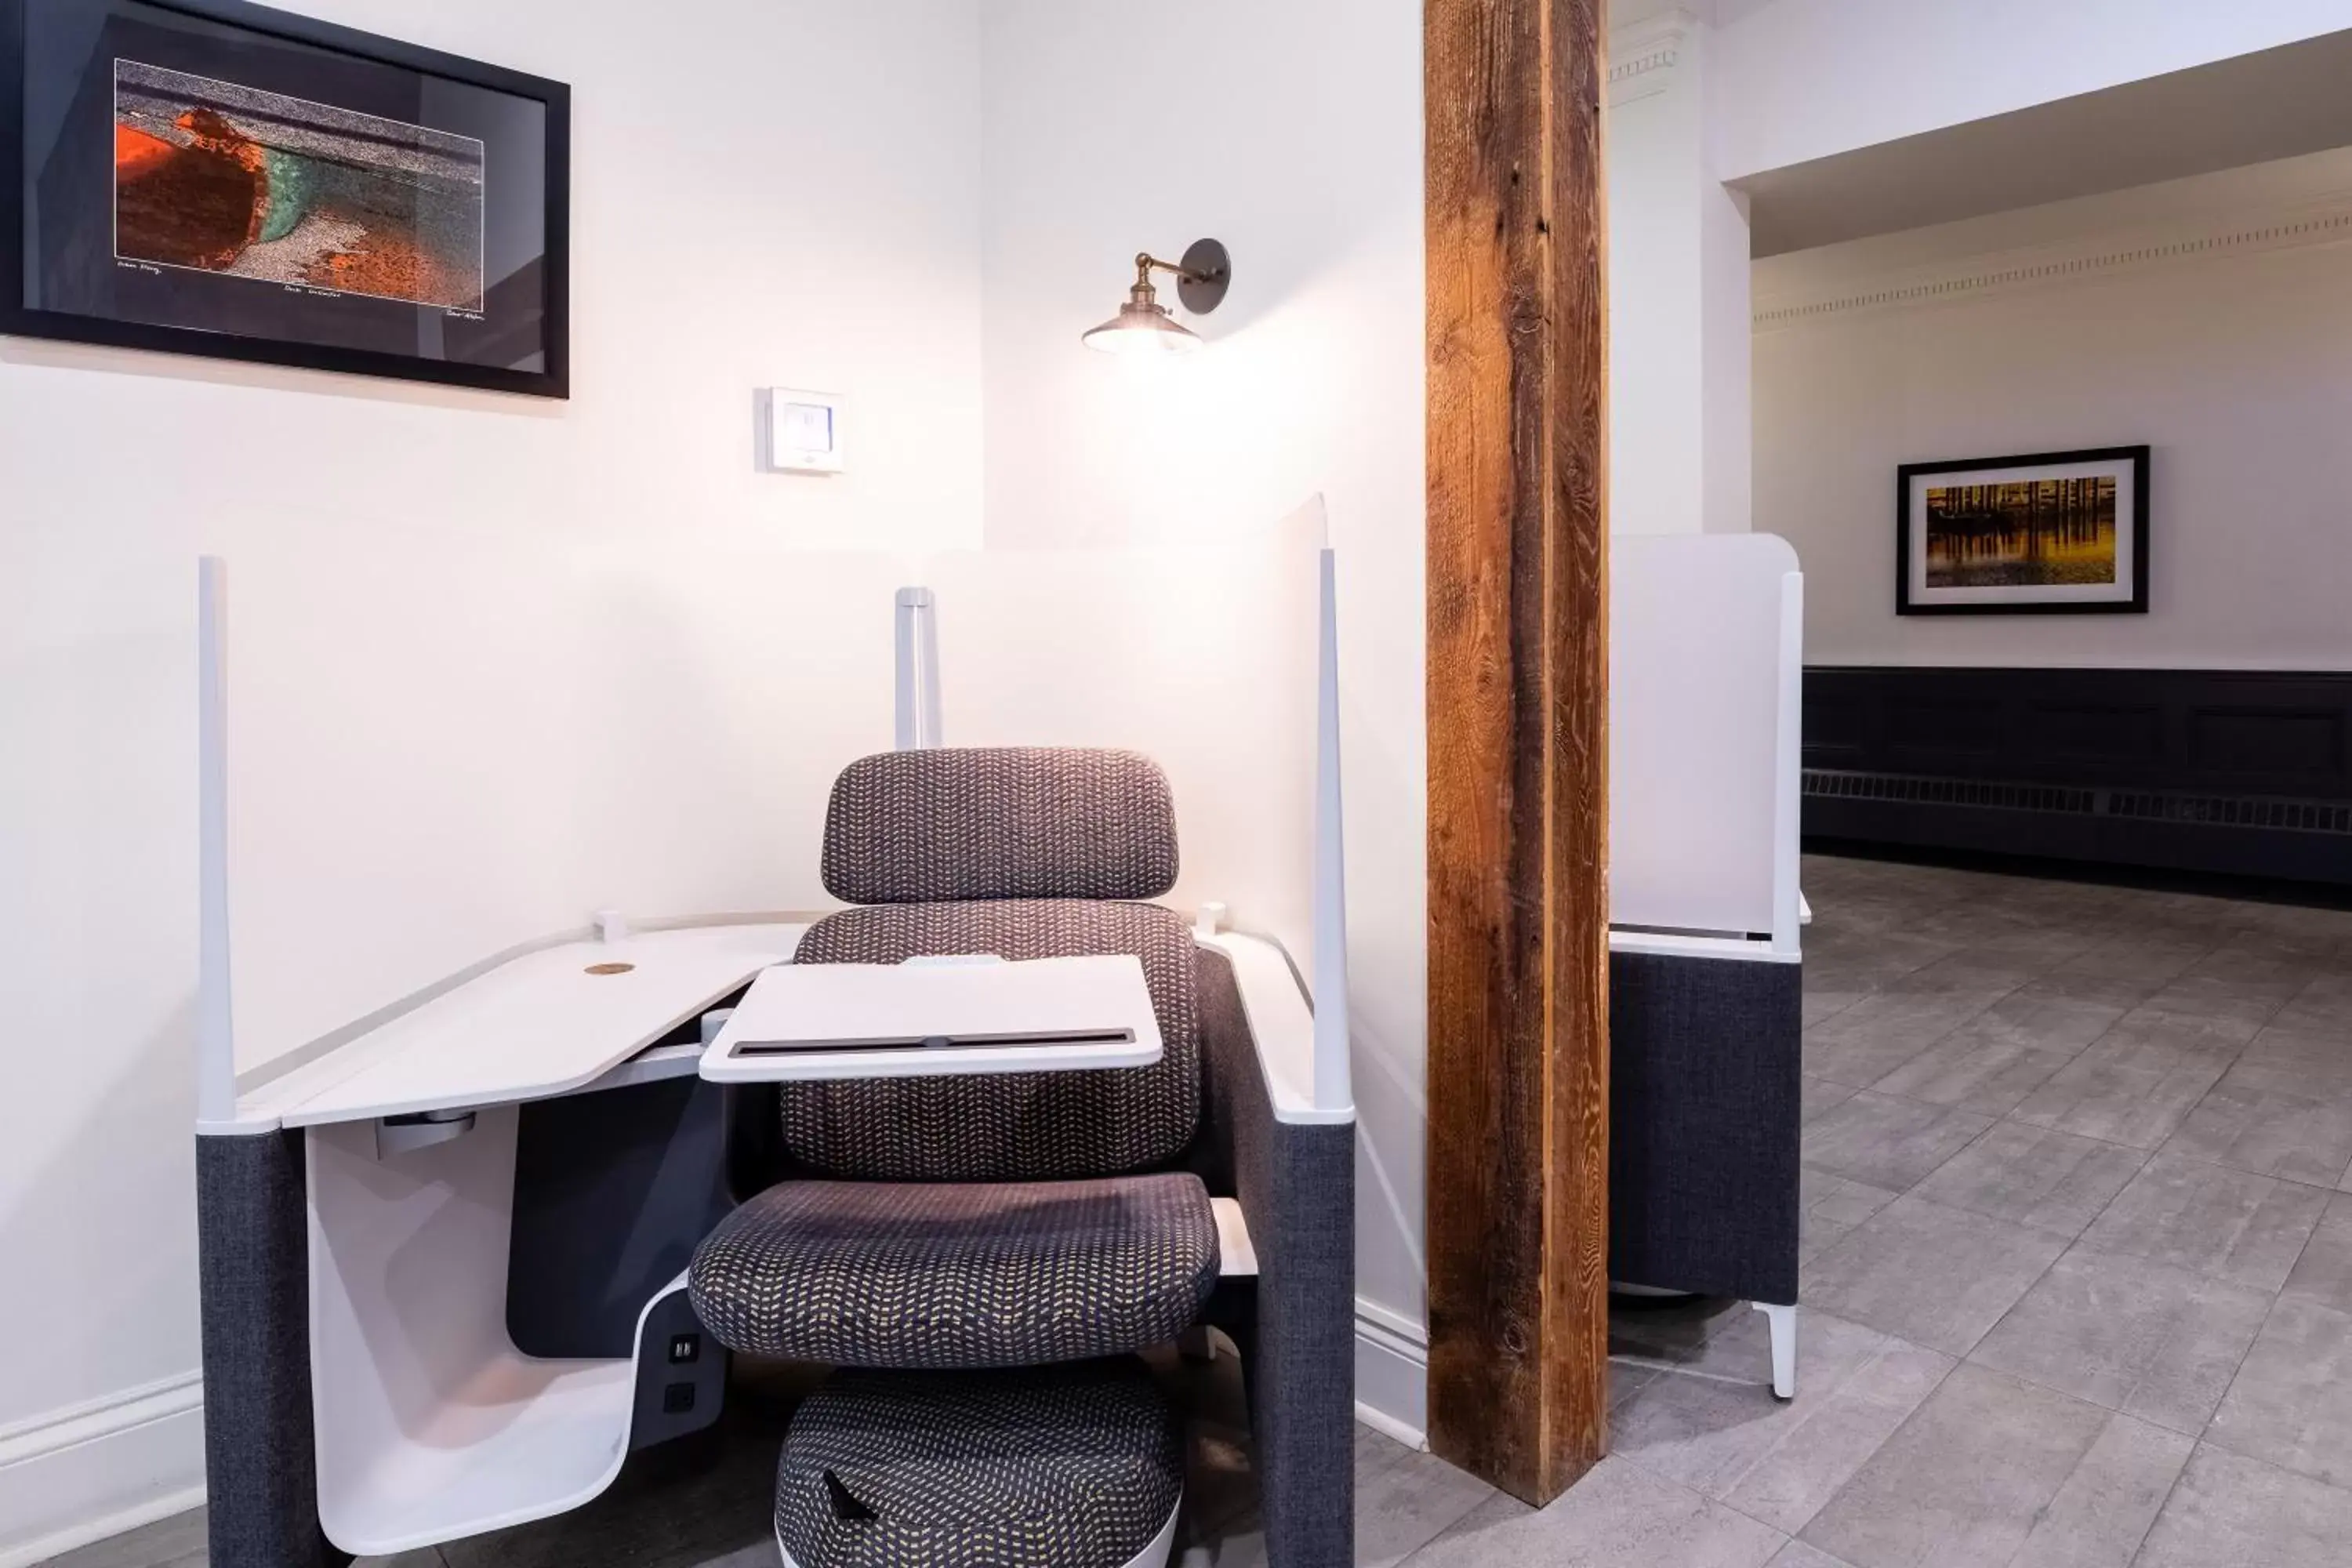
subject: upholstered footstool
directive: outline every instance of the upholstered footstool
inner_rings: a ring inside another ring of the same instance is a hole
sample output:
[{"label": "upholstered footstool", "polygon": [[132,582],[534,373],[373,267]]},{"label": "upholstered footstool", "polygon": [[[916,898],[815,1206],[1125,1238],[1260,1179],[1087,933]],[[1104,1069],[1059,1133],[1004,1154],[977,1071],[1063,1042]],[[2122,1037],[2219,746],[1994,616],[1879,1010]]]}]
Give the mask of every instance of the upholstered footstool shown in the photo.
[{"label": "upholstered footstool", "polygon": [[836,1373],[804,1401],[789,1427],[779,1471],[775,1531],[788,1568],[1166,1568],[1182,1491],[1184,1455],[1180,1423],[1141,1363],[1126,1358],[1036,1369],[955,1373],[846,1370]]}]

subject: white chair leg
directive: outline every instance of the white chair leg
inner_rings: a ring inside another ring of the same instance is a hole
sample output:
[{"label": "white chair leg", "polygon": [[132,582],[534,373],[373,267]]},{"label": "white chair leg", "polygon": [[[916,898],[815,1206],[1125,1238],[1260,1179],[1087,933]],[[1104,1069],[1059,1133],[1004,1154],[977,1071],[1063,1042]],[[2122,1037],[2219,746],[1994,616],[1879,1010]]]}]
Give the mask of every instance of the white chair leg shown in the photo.
[{"label": "white chair leg", "polygon": [[1206,1364],[1214,1363],[1217,1352],[1213,1331],[1204,1326],[1197,1326],[1183,1331],[1177,1342],[1180,1356],[1183,1361]]},{"label": "white chair leg", "polygon": [[1767,1315],[1769,1329],[1773,1390],[1776,1397],[1784,1402],[1795,1398],[1797,1381],[1797,1309],[1794,1304],[1778,1305],[1752,1302],[1754,1310]]}]

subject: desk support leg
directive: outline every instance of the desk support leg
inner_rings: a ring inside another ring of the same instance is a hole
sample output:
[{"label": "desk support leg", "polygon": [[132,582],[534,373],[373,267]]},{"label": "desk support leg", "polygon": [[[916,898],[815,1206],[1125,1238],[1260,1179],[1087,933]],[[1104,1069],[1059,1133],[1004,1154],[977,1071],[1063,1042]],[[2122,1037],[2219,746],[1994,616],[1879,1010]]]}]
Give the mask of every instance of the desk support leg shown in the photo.
[{"label": "desk support leg", "polygon": [[278,1131],[261,1134],[200,1136],[197,1140],[199,1258],[210,1568],[341,1568],[352,1560],[329,1543],[319,1526],[310,1372],[305,1154],[302,1132]]},{"label": "desk support leg", "polygon": [[1776,1398],[1784,1402],[1794,1400],[1797,1390],[1798,1340],[1796,1305],[1756,1302],[1752,1304],[1754,1310],[1766,1314],[1769,1321],[1773,1388]]}]

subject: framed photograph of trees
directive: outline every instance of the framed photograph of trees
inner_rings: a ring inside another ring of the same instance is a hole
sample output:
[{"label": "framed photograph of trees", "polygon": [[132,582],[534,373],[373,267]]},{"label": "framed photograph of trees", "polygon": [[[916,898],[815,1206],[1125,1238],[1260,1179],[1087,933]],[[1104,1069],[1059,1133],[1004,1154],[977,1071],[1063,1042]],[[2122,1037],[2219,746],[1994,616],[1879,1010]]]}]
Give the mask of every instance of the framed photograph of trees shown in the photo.
[{"label": "framed photograph of trees", "polygon": [[0,332],[448,383],[559,397],[567,392],[569,90],[561,84],[236,0],[0,0]]},{"label": "framed photograph of trees", "polygon": [[2150,447],[2135,447],[2011,458],[1906,465],[1898,471],[1897,612],[1902,615],[2147,612]]}]

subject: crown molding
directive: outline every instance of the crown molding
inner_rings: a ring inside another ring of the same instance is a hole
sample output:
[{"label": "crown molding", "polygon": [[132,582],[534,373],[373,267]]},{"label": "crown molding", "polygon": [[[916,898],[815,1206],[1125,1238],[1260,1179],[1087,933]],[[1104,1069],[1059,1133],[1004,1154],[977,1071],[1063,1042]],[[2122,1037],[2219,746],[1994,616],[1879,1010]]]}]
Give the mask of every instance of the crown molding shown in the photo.
[{"label": "crown molding", "polygon": [[2093,235],[2066,242],[1979,253],[1926,265],[1843,272],[1834,278],[1794,279],[1758,290],[1753,315],[1754,330],[1764,333],[1841,321],[1870,313],[1947,306],[2014,292],[2162,267],[2352,242],[2352,189],[2317,198]]},{"label": "crown molding", "polygon": [[1701,24],[1696,14],[1678,8],[1630,25],[1609,34],[1608,100],[1612,108],[1664,93],[1671,87],[1675,72]]}]

